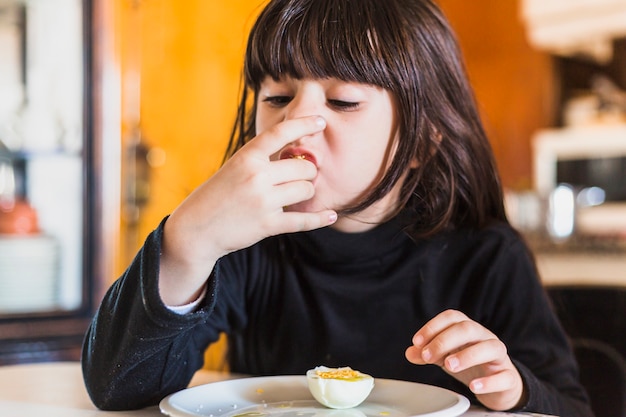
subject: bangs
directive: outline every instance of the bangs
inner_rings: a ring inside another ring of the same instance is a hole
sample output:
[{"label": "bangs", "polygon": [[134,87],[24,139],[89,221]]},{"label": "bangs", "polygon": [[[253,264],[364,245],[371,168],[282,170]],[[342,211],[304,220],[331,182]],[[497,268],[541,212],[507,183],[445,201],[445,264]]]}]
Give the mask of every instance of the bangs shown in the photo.
[{"label": "bangs", "polygon": [[280,0],[272,2],[260,16],[252,30],[247,47],[244,73],[247,85],[256,91],[264,77],[269,76],[277,80],[285,76],[297,78],[336,78],[344,81],[364,83],[390,89],[394,78],[389,72],[390,60],[395,54],[383,47],[402,45],[402,41],[395,36],[392,28],[402,28],[401,22],[390,21],[389,6],[383,1],[349,0]]}]

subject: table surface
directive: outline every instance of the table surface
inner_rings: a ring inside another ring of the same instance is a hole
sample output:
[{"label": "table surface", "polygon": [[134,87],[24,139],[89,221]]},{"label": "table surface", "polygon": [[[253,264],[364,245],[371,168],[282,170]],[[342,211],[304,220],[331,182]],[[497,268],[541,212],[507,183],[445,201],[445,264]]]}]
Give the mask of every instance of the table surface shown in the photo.
[{"label": "table surface", "polygon": [[[135,411],[121,412],[107,412],[98,410],[91,402],[84,386],[80,366],[78,362],[53,362],[47,363],[4,366],[0,367],[0,416],[21,417],[141,417],[163,417],[157,406]],[[194,386],[223,380],[233,377],[228,374],[213,371],[201,370],[192,379],[190,386]],[[473,408],[462,416],[469,417],[529,416],[529,414],[516,414],[493,412],[488,412]]]}]

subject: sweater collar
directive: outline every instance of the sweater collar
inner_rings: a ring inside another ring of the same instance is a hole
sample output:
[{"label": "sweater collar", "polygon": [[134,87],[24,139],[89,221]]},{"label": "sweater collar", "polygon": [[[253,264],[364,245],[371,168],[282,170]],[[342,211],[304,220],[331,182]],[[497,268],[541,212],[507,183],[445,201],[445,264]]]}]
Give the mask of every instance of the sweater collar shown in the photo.
[{"label": "sweater collar", "polygon": [[292,235],[291,238],[294,244],[298,246],[307,254],[318,261],[330,264],[358,262],[368,263],[374,260],[395,252],[398,247],[405,244],[410,239],[403,230],[404,221],[402,216],[397,216],[364,232],[352,233],[347,233],[336,230],[329,227]]}]

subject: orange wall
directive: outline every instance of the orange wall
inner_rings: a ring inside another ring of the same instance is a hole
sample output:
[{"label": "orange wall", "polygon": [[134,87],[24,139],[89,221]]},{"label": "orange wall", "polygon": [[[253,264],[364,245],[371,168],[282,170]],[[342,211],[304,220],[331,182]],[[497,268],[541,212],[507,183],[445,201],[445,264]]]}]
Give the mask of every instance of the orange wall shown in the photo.
[{"label": "orange wall", "polygon": [[529,189],[532,185],[531,174],[532,170],[530,140],[534,131],[552,124],[555,119],[555,96],[552,63],[548,54],[535,51],[528,45],[524,28],[519,16],[519,0],[494,1],[490,0],[439,0],[458,36],[465,58],[470,79],[475,90],[485,125],[491,140],[505,187],[516,189]]},{"label": "orange wall", "polygon": [[[119,48],[122,66],[123,94],[123,133],[125,145],[130,145],[133,126],[139,123],[143,143],[159,157],[152,168],[148,205],[141,211],[138,225],[132,225],[127,218],[123,218],[122,233],[123,258],[119,263],[121,269],[128,263],[149,232],[193,190],[219,166],[235,116],[246,36],[263,0],[240,0],[218,1],[196,0],[152,0],[146,1],[118,0]],[[133,88],[132,75],[137,67],[141,71],[140,92]],[[138,121],[134,111],[136,94],[140,94],[140,112]]]}]

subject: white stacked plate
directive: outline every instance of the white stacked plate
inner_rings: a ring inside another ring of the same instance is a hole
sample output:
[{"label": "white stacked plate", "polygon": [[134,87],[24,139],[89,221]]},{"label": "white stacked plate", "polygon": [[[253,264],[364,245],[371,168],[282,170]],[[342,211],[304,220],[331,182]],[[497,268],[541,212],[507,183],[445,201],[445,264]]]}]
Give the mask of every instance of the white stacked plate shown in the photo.
[{"label": "white stacked plate", "polygon": [[36,312],[53,309],[58,305],[60,257],[58,240],[50,236],[40,235],[0,235],[0,313]]}]

